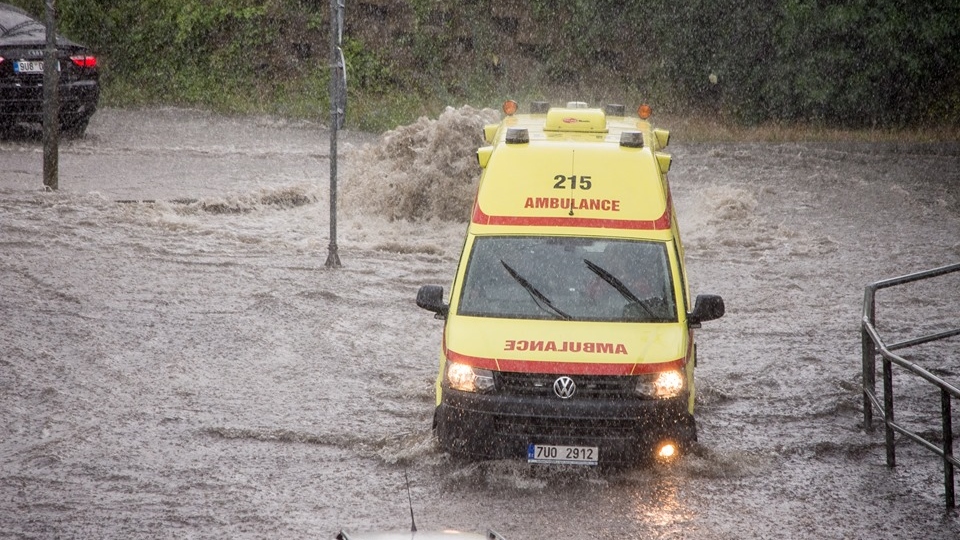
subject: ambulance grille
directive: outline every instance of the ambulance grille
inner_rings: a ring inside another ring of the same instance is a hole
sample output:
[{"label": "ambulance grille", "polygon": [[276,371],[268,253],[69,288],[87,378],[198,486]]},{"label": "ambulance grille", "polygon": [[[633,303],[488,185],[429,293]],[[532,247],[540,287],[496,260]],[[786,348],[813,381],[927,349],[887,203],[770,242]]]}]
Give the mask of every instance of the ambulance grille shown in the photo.
[{"label": "ambulance grille", "polygon": [[[570,375],[576,385],[576,392],[572,399],[619,399],[635,397],[636,378],[628,376],[602,376]],[[558,399],[553,390],[554,382],[562,375],[552,374],[540,374],[505,372],[495,372],[495,385],[498,393],[503,395],[526,396],[535,396]]]},{"label": "ambulance grille", "polygon": [[631,437],[636,431],[638,422],[634,419],[623,419],[593,418],[576,421],[564,418],[540,417],[525,417],[502,415],[496,415],[494,419],[494,432],[504,436],[521,437],[553,437],[574,438],[595,442],[599,439],[613,437]]}]

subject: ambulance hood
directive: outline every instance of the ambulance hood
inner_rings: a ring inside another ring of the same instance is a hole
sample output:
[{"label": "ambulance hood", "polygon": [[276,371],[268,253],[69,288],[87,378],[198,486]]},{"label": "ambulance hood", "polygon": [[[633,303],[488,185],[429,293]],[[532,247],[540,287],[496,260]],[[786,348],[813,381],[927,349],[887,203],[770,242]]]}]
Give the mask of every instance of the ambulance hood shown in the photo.
[{"label": "ambulance hood", "polygon": [[610,375],[629,375],[681,368],[684,363],[689,331],[684,323],[628,323],[524,320],[458,316],[452,315],[448,321],[444,346],[447,359],[481,368],[517,372]]}]

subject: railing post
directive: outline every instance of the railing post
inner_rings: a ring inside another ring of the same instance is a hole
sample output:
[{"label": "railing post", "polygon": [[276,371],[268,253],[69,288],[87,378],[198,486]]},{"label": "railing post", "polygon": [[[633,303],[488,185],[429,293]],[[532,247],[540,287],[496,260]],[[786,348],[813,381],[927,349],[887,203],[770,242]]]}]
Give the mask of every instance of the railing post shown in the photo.
[{"label": "railing post", "polygon": [[951,394],[945,389],[941,387],[942,428],[943,432],[944,472],[945,499],[946,507],[950,509],[954,508],[955,504],[954,477],[954,465],[946,457],[953,457],[953,436],[951,410]]},{"label": "railing post", "polygon": [[875,314],[874,291],[869,285],[865,290],[864,297],[864,319],[861,323],[862,360],[863,407],[864,427],[868,432],[873,432],[873,414],[871,396],[876,396],[876,368],[875,364],[876,354],[876,346],[864,325],[866,320],[871,326],[875,324]]},{"label": "railing post", "polygon": [[885,435],[886,453],[886,459],[888,467],[894,467],[896,463],[895,450],[894,430],[892,426],[894,422],[893,392],[892,369],[892,363],[888,358],[883,357],[883,370],[884,404]]},{"label": "railing post", "polygon": [[[956,508],[955,479],[956,458],[953,451],[952,398],[960,398],[960,389],[936,376],[926,369],[895,354],[890,351],[911,347],[960,335],[960,327],[887,345],[877,332],[875,296],[878,290],[960,271],[960,263],[872,283],[865,288],[863,309],[861,321],[862,367],[865,430],[872,432],[873,406],[882,407],[885,432],[886,460],[888,467],[896,466],[896,446],[895,433],[899,431],[907,440],[913,440],[942,457],[944,469],[944,494],[946,506],[949,512]],[[893,387],[893,363],[939,387],[941,398],[942,447],[938,449],[935,443],[895,423]],[[876,392],[876,359],[879,354],[882,362],[883,399],[881,406]]]}]

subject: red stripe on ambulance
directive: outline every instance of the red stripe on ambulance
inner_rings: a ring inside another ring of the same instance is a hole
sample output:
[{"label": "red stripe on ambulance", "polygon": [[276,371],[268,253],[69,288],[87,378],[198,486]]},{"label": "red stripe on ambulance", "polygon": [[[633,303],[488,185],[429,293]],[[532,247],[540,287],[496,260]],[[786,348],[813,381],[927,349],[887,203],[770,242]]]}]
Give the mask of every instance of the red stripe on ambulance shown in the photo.
[{"label": "red stripe on ambulance", "polygon": [[652,363],[603,363],[520,360],[504,358],[490,358],[470,356],[455,352],[449,349],[445,349],[446,360],[468,365],[479,368],[508,372],[561,374],[574,375],[636,375],[684,368],[684,360],[680,358],[672,361]]},{"label": "red stripe on ambulance", "polygon": [[[480,207],[479,201],[475,202],[472,218],[473,223],[481,225],[543,226],[553,226],[642,230],[669,230],[671,226],[671,201],[668,196],[667,204],[662,215],[654,220],[635,220],[608,218],[590,218],[574,216],[514,216],[492,215],[486,214]],[[558,210],[565,209],[569,211],[571,199],[553,198],[527,198],[527,202],[535,205],[544,204],[553,205],[552,199],[557,199]],[[618,212],[620,207],[618,200],[595,199],[595,201],[605,201],[612,207],[616,202]],[[589,204],[592,199],[580,199],[580,205],[585,201]],[[566,201],[567,206],[560,206],[562,201]],[[535,208],[544,208],[542,205]]]}]

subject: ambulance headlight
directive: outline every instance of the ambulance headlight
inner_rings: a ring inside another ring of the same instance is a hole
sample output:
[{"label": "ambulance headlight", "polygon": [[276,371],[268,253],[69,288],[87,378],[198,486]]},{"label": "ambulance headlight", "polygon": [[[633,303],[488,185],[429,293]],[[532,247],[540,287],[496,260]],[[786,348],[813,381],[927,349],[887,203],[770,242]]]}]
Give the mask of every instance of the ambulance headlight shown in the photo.
[{"label": "ambulance headlight", "polygon": [[468,392],[485,392],[493,389],[494,385],[493,374],[490,370],[482,369],[454,362],[448,362],[447,369],[447,382],[452,389]]},{"label": "ambulance headlight", "polygon": [[685,374],[677,369],[663,372],[641,375],[638,380],[635,392],[642,397],[653,399],[662,399],[675,397],[681,394],[685,388]]}]

